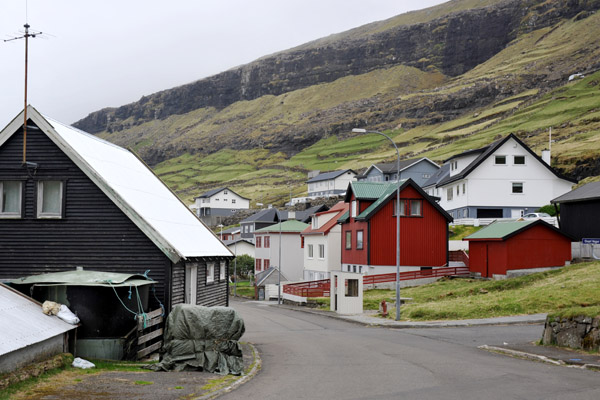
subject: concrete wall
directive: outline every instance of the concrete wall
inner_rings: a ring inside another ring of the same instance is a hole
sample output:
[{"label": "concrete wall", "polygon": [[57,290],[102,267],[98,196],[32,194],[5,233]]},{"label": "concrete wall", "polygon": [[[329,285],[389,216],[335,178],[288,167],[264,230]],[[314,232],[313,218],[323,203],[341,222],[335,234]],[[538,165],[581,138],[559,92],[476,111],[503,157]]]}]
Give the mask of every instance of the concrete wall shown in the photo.
[{"label": "concrete wall", "polygon": [[25,366],[30,363],[43,360],[51,357],[57,354],[69,351],[65,346],[65,336],[68,334],[62,334],[15,351],[0,356],[0,374],[9,372]]}]

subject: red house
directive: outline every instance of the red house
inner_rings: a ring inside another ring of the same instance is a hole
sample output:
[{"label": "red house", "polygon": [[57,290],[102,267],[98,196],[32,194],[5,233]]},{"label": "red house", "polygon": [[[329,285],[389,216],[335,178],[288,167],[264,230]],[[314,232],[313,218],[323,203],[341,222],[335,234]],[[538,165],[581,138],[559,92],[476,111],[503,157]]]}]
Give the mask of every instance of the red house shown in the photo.
[{"label": "red house", "polygon": [[528,269],[564,266],[566,261],[571,261],[571,238],[543,220],[523,220],[519,221],[497,221],[462,240],[469,241],[469,265],[471,273],[479,273],[482,277],[504,276],[510,271]]},{"label": "red house", "polygon": [[350,211],[340,218],[342,225],[342,271],[375,274],[394,272],[396,264],[396,218],[395,214],[396,190],[400,184],[400,260],[401,270],[408,271],[445,266],[448,262],[448,224],[453,218],[445,211],[410,178],[396,183],[363,182],[351,182],[346,193],[345,202],[350,203]]}]

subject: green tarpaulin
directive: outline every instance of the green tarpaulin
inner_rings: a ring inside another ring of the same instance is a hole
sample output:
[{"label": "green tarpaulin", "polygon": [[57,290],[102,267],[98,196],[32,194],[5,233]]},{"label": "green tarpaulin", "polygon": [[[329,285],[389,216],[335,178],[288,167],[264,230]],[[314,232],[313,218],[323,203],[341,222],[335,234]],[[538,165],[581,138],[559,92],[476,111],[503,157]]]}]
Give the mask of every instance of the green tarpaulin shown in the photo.
[{"label": "green tarpaulin", "polygon": [[149,367],[155,371],[164,370],[202,370],[224,375],[229,374],[240,375],[243,371],[243,364],[241,347],[238,341],[245,331],[244,321],[234,309],[226,307],[210,307],[187,305],[180,304],[174,307],[167,320],[163,346],[161,350],[160,362]]}]

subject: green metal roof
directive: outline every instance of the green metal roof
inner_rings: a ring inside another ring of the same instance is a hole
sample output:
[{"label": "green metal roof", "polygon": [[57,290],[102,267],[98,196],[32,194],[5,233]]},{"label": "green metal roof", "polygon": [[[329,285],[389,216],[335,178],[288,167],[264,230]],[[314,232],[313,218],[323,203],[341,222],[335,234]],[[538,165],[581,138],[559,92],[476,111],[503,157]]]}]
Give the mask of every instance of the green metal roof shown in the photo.
[{"label": "green metal roof", "polygon": [[398,183],[387,184],[385,189],[378,199],[373,203],[370,206],[357,216],[358,220],[366,218],[375,210],[391,195],[396,192],[397,187],[402,185],[406,180],[402,180]]},{"label": "green metal roof", "polygon": [[[396,187],[396,182],[391,183],[371,182],[359,181],[361,182],[351,182],[352,191],[358,200],[375,199],[379,199],[391,186],[394,190]],[[406,180],[401,180],[400,183],[402,183]]]},{"label": "green metal roof", "polygon": [[347,211],[338,219],[338,223],[343,223],[348,221],[349,217],[349,211]]},{"label": "green metal roof", "polygon": [[520,221],[514,220],[508,221],[497,221],[464,238],[464,240],[489,239],[502,239],[538,221],[539,220],[522,220]]},{"label": "green metal roof", "polygon": [[[300,221],[294,220],[289,220],[281,223],[281,232],[286,233],[302,232],[305,228],[309,226],[309,224]],[[275,223],[277,224],[272,225],[256,230],[255,232],[280,232],[280,223]]]}]

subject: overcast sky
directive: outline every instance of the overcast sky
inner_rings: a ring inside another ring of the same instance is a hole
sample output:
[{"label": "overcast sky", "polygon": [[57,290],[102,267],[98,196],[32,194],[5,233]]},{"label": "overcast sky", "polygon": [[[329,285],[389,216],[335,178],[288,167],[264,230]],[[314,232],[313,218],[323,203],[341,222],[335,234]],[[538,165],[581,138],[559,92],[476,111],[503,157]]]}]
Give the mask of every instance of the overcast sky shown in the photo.
[{"label": "overcast sky", "polygon": [[[126,104],[137,100],[142,96],[200,79],[248,62],[265,55],[290,48],[309,41],[403,13],[441,3],[445,0],[177,0],[29,0],[26,8],[26,0],[0,0],[0,39],[22,35],[26,19],[32,30],[41,31],[45,34],[29,41],[29,87],[28,102],[45,114],[66,123],[72,123],[101,108]],[[23,109],[24,40],[0,42],[0,129]]]}]

